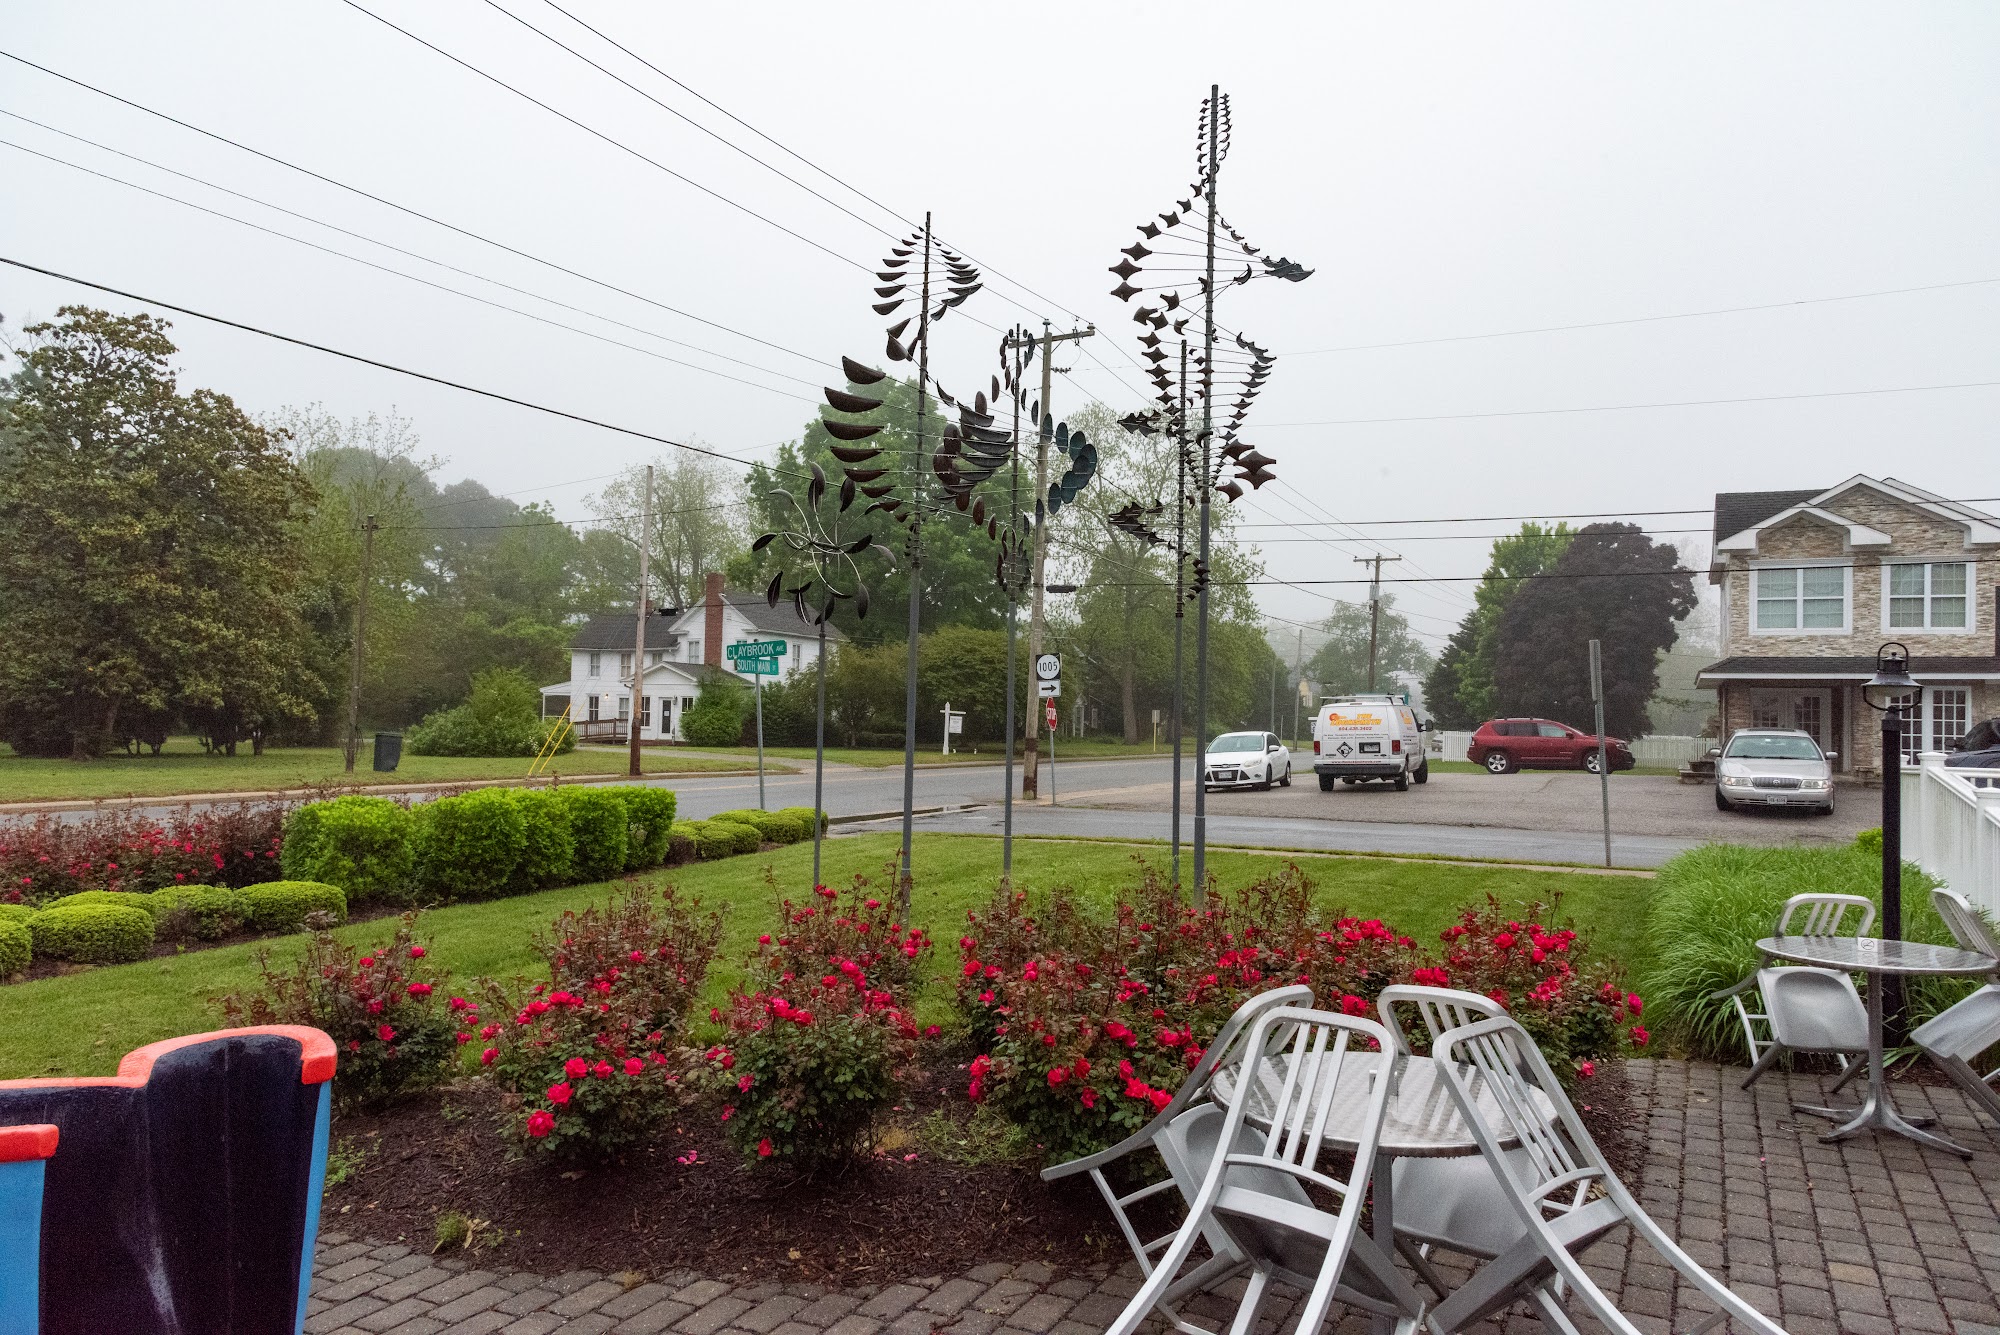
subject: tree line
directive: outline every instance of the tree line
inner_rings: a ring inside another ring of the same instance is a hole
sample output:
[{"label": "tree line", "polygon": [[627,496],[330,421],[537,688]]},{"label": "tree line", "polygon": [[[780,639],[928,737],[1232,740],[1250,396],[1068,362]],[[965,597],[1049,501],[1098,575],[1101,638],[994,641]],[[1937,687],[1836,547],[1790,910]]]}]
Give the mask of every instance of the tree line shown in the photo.
[{"label": "tree line", "polygon": [[[331,742],[343,735],[355,616],[367,564],[368,616],[360,711],[367,726],[404,726],[465,699],[476,674],[506,667],[544,684],[568,677],[566,645],[585,616],[631,608],[637,581],[641,469],[629,467],[588,501],[593,522],[564,522],[549,505],[497,496],[473,479],[443,485],[412,424],[393,412],[344,421],[316,404],[253,417],[222,392],[178,385],[168,321],[70,306],[24,331],[13,372],[0,385],[0,532],[0,735],[20,754],[90,757],[121,746],[158,748],[170,732],[193,731],[214,749]],[[1088,701],[1102,727],[1137,742],[1172,702],[1173,570],[1167,555],[1109,526],[1108,513],[1135,496],[1171,498],[1171,447],[1121,431],[1107,409],[1080,418],[1102,456],[1099,481],[1050,523],[1049,581],[1079,584],[1079,595],[1049,598],[1050,640],[1065,657],[1065,710]],[[829,438],[815,417],[772,463],[739,475],[727,462],[681,452],[656,462],[650,595],[658,606],[692,606],[709,570],[726,571],[734,588],[762,589],[771,555],[751,552],[749,537],[783,521],[783,490],[813,461],[833,472]],[[926,526],[920,688],[973,711],[972,736],[997,738],[1004,704],[1005,600],[994,579],[992,543],[969,523]],[[874,570],[874,616],[836,615],[849,641],[835,657],[829,683],[830,735],[861,743],[900,739],[906,561]],[[1264,642],[1248,580],[1262,571],[1255,556],[1232,543],[1227,507],[1217,508],[1209,716],[1219,730],[1261,718],[1276,657]],[[893,382],[884,445],[909,449],[911,387]],[[886,514],[864,520],[898,554],[905,535]],[[989,507],[1009,504],[1005,470],[982,488]],[[1187,606],[1186,682],[1193,689],[1192,605]],[[1020,501],[1032,508],[1033,474],[1024,470]]]}]

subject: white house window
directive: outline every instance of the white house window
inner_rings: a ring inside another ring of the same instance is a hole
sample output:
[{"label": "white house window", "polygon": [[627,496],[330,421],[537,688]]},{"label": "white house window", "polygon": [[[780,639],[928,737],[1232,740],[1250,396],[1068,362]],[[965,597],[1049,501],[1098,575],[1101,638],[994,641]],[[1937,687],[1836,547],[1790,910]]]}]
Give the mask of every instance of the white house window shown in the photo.
[{"label": "white house window", "polygon": [[651,728],[651,696],[640,696],[640,710],[638,718],[638,726],[643,730]]},{"label": "white house window", "polygon": [[630,695],[621,695],[618,699],[618,719],[622,722],[629,718],[631,705]]},{"label": "white house window", "polygon": [[633,665],[633,651],[624,651],[619,654],[619,673],[622,678],[628,676],[632,673]]},{"label": "white house window", "polygon": [[1968,566],[1964,563],[1900,563],[1887,566],[1888,592],[1888,627],[1892,629],[1968,629]]},{"label": "white house window", "polygon": [[702,662],[702,642],[698,639],[691,639],[686,642],[687,655],[686,662]]},{"label": "white house window", "polygon": [[590,651],[588,658],[588,676],[595,678],[601,676],[602,662],[602,653],[598,651]]},{"label": "white house window", "polygon": [[595,694],[587,696],[587,720],[591,722],[600,721],[600,707],[601,697]]},{"label": "white house window", "polygon": [[1845,630],[1847,623],[1847,568],[1842,566],[1764,567],[1754,571],[1755,629],[1762,631],[1785,630]]},{"label": "white house window", "polygon": [[664,660],[665,656],[664,651],[658,650],[649,651],[648,658],[648,667],[660,665]]},{"label": "white house window", "polygon": [[1931,734],[1929,740],[1929,750],[1946,751],[1968,732],[1970,720],[1969,688],[1961,687],[1935,687],[1929,689]]},{"label": "white house window", "polygon": [[1924,747],[1922,710],[1919,691],[1890,696],[1888,710],[1898,717],[1900,724],[1900,749],[1903,765],[1914,766]]}]

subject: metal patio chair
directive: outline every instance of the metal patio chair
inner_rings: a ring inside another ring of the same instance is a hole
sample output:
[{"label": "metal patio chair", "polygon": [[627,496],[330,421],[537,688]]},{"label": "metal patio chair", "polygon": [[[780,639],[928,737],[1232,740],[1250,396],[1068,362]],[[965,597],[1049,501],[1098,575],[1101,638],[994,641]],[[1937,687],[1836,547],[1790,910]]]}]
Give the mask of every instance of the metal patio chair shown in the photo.
[{"label": "metal patio chair", "polygon": [[1996,958],[1996,971],[1986,984],[1910,1033],[1910,1040],[1974,1102],[2000,1127],[2000,1066],[1982,1076],[1970,1063],[1982,1053],[2000,1043],[2000,942],[1983,917],[1962,896],[1941,887],[1932,891],[1933,904],[1961,948]]},{"label": "metal patio chair", "polygon": [[[1482,1155],[1441,1158],[1398,1158],[1391,1167],[1396,1207],[1394,1222],[1397,1247],[1416,1273],[1442,1299],[1451,1287],[1430,1262],[1436,1248],[1489,1260],[1519,1240],[1524,1233],[1488,1160]],[[1439,1036],[1455,1028],[1509,1013],[1488,996],[1455,989],[1393,984],[1380,994],[1377,1007],[1401,1054],[1413,1051],[1397,1008],[1413,1008],[1434,1053]],[[1501,1152],[1508,1170],[1520,1176],[1527,1171],[1526,1150],[1512,1149]]]},{"label": "metal patio chair", "polygon": [[[1516,1021],[1503,1015],[1452,1030],[1438,1037],[1434,1061],[1488,1161],[1503,1162],[1502,1140],[1518,1139],[1524,1172],[1495,1175],[1523,1233],[1433,1311],[1438,1330],[1456,1331],[1525,1298],[1550,1330],[1576,1332],[1564,1308],[1569,1294],[1605,1326],[1621,1335],[1640,1335],[1640,1329],[1603,1292],[1577,1259],[1587,1248],[1620,1227],[1628,1227],[1718,1309],[1688,1328],[1691,1334],[1713,1328],[1730,1318],[1761,1335],[1784,1335],[1783,1329],[1728,1289],[1679,1248],[1634,1199],[1603,1158],[1531,1037]],[[1498,1108],[1505,1125],[1497,1128],[1477,1113],[1482,1095]]]},{"label": "metal patio chair", "polygon": [[[1379,1137],[1394,1081],[1393,1069],[1365,1047],[1371,1039],[1386,1054],[1394,1041],[1386,1029],[1370,1019],[1288,1006],[1266,1010],[1252,1028],[1241,1059],[1280,1074],[1268,1085],[1247,1077],[1238,1080],[1226,1112],[1211,1105],[1195,1109],[1173,1124],[1173,1135],[1209,1141],[1208,1163],[1184,1222],[1106,1335],[1131,1335],[1175,1289],[1175,1277],[1201,1240],[1217,1227],[1249,1273],[1229,1335],[1249,1335],[1273,1282],[1287,1283],[1306,1293],[1295,1330],[1301,1335],[1317,1335],[1336,1299],[1375,1316],[1391,1317],[1401,1331],[1414,1332],[1423,1318],[1423,1305],[1383,1252],[1359,1229]],[[1343,1075],[1357,1079],[1357,1062],[1368,1087],[1359,1122],[1342,1130],[1356,1148],[1343,1171],[1320,1165],[1335,1090]],[[1309,1183],[1335,1198],[1333,1209],[1321,1208],[1306,1192]],[[1248,1121],[1253,1102],[1268,1119],[1267,1129]]]},{"label": "metal patio chair", "polygon": [[[1152,1275],[1155,1254],[1173,1242],[1177,1228],[1150,1240],[1143,1239],[1128,1211],[1141,1201],[1177,1189],[1184,1208],[1198,1191],[1219,1136],[1219,1125],[1212,1134],[1201,1131],[1204,1119],[1195,1118],[1174,1135],[1167,1134],[1176,1122],[1206,1095],[1213,1072],[1227,1059],[1237,1057],[1254,1024],[1265,1013],[1279,1007],[1311,1006],[1311,988],[1296,985],[1267,991],[1244,1002],[1223,1026],[1169,1103],[1142,1128],[1104,1151],[1043,1169],[1045,1182],[1087,1172],[1107,1203],[1144,1276]],[[1210,1335],[1172,1312],[1173,1302],[1227,1280],[1248,1263],[1218,1226],[1205,1231],[1211,1259],[1174,1283],[1159,1302],[1177,1328],[1188,1335]],[[1107,1167],[1148,1149],[1160,1154],[1170,1176],[1121,1194],[1106,1177]]]},{"label": "metal patio chair", "polygon": [[[1834,1055],[1842,1070],[1832,1089],[1836,1092],[1867,1069],[1868,1025],[1866,1008],[1849,974],[1831,969],[1803,966],[1775,966],[1767,959],[1756,971],[1732,987],[1711,995],[1710,1000],[1730,999],[1741,1023],[1753,1065],[1740,1086],[1746,1089],[1790,1052]],[[1868,937],[1875,922],[1875,907],[1866,897],[1837,894],[1803,894],[1787,899],[1777,918],[1773,935]],[[1856,914],[1850,930],[1848,914]]]}]

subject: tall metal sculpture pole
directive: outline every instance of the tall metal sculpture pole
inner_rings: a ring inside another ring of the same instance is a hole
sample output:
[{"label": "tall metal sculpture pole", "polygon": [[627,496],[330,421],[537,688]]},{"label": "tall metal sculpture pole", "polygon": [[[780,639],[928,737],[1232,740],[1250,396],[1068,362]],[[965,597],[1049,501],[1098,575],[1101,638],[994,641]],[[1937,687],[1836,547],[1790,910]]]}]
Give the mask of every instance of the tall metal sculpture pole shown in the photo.
[{"label": "tall metal sculpture pole", "polygon": [[1209,587],[1208,582],[1212,461],[1215,270],[1217,176],[1219,172],[1219,85],[1212,85],[1209,104],[1208,151],[1205,167],[1206,243],[1204,298],[1204,352],[1202,369],[1201,479],[1198,526],[1198,568],[1202,573],[1198,589],[1196,668],[1196,704],[1197,778],[1193,835],[1193,904],[1200,909],[1206,897],[1206,721],[1208,686]]},{"label": "tall metal sculpture pole", "polygon": [[[1018,593],[1009,555],[1003,552],[1002,560],[1011,564],[1002,566],[1002,585],[1007,601],[1007,648],[1005,721],[1003,735],[1004,766],[1003,781],[1003,882],[1011,886],[1013,819],[1013,789],[1017,678],[1016,672],[1017,654]],[[1018,390],[1013,394],[1014,408],[1011,433],[1009,503],[1009,532],[1017,541],[1021,513],[1020,498],[1021,467],[1020,454],[1020,397]],[[1002,341],[1003,358],[1009,354],[1009,341]]]},{"label": "tall metal sculpture pole", "polygon": [[1187,392],[1187,346],[1184,338],[1180,346],[1179,407],[1173,435],[1177,462],[1175,553],[1175,626],[1172,706],[1173,742],[1172,884],[1178,889],[1181,884],[1182,757],[1184,726],[1184,653],[1186,546],[1186,497],[1188,485]]},{"label": "tall metal sculpture pole", "polygon": [[825,706],[827,654],[826,633],[826,617],[821,617],[818,628],[818,651],[816,661],[816,743],[814,780],[813,885],[815,890],[823,884],[821,868],[821,842],[825,822],[823,802],[823,774],[825,739]]},{"label": "tall metal sculpture pole", "polygon": [[912,849],[920,616],[922,592],[922,533],[926,462],[924,448],[925,415],[927,406],[931,263],[931,215],[927,210],[923,230],[923,259],[917,341],[918,367],[914,445],[911,461],[911,512],[908,543],[909,593],[907,638],[904,782],[898,897],[899,914],[907,922],[912,892]]}]

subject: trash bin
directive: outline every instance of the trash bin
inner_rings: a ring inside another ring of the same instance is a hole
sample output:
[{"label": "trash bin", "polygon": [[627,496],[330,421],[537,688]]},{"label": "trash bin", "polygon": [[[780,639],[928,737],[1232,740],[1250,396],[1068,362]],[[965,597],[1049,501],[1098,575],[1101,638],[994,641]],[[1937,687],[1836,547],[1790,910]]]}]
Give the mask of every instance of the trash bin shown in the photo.
[{"label": "trash bin", "polygon": [[373,757],[373,769],[378,772],[394,772],[398,767],[403,739],[401,733],[377,733],[374,740]]}]

